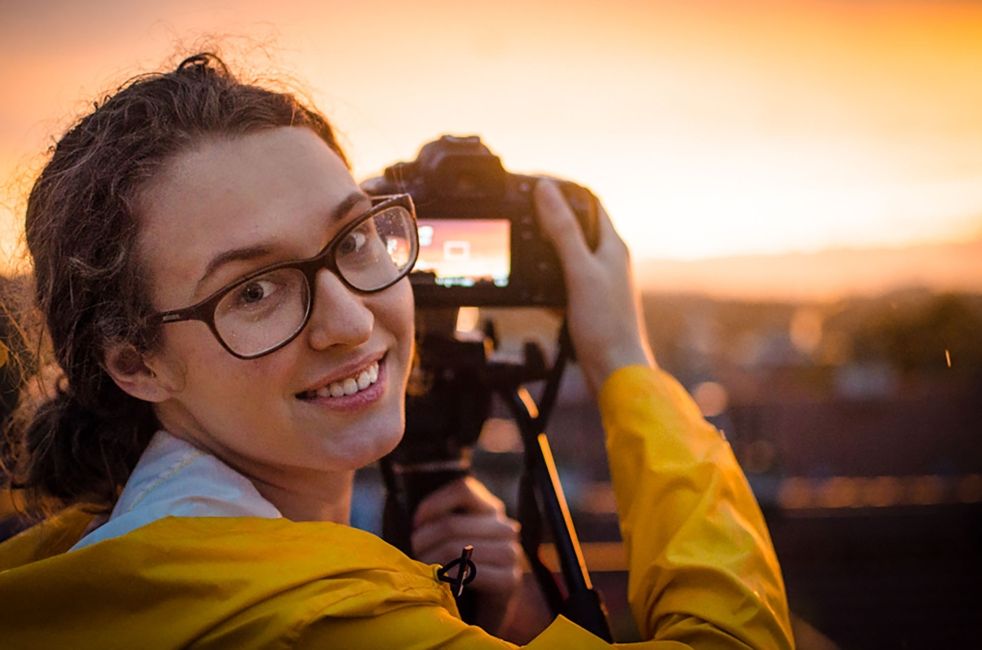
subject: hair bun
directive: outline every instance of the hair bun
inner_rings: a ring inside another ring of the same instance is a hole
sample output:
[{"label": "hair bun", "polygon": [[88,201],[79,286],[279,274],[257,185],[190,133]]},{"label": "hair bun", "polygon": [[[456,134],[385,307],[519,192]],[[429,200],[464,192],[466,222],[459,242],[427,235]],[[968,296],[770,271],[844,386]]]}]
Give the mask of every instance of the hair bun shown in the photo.
[{"label": "hair bun", "polygon": [[225,64],[216,54],[209,52],[201,52],[188,57],[181,61],[177,67],[176,72],[196,74],[211,72],[217,68],[224,74],[227,75],[229,71]]}]

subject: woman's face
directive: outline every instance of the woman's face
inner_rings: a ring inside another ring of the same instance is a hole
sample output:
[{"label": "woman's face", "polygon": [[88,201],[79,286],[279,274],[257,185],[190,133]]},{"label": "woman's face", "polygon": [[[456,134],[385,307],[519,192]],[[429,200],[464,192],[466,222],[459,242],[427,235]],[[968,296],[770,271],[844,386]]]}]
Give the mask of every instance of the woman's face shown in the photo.
[{"label": "woman's face", "polygon": [[[155,406],[164,429],[215,454],[251,478],[282,486],[293,480],[309,480],[311,472],[345,472],[366,465],[394,448],[404,430],[403,401],[413,343],[413,300],[408,279],[370,296],[353,293],[329,270],[317,274],[312,315],[305,329],[285,347],[254,360],[240,360],[227,352],[203,322],[187,321],[163,325],[161,344],[146,360],[168,396]],[[308,128],[286,127],[226,138],[207,138],[175,159],[141,196],[140,258],[151,279],[151,298],[157,310],[183,309],[250,272],[273,263],[311,257],[320,251],[344,225],[371,207],[338,156]],[[351,395],[331,397],[331,388],[351,386],[347,379],[370,384]]]}]

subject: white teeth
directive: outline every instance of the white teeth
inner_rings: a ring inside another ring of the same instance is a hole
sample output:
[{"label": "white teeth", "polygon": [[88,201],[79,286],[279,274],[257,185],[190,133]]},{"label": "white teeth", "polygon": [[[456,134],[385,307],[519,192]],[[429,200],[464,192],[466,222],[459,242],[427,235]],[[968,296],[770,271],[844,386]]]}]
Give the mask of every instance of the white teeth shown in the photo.
[{"label": "white teeth", "polygon": [[316,396],[322,398],[330,396],[335,398],[354,394],[367,388],[378,380],[379,372],[379,367],[378,362],[374,362],[366,369],[360,372],[357,376],[330,383],[329,385],[318,389],[314,392]]},{"label": "white teeth", "polygon": [[358,388],[356,380],[352,378],[348,378],[343,381],[343,384],[345,395],[352,395],[358,392]]}]

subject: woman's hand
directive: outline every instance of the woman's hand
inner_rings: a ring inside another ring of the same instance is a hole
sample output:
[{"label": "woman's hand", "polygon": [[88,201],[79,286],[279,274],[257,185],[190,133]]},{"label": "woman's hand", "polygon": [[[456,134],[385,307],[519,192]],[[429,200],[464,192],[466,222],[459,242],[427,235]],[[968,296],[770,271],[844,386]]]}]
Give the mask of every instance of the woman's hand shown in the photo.
[{"label": "woman's hand", "polygon": [[654,366],[654,359],[648,346],[639,295],[635,287],[627,247],[615,230],[606,212],[598,204],[599,242],[595,252],[589,249],[573,212],[555,182],[542,178],[535,187],[535,200],[540,226],[556,247],[562,264],[568,297],[567,314],[570,334],[580,366],[594,392],[598,391],[606,378],[614,371],[624,366],[638,364]]},{"label": "woman's hand", "polygon": [[481,597],[477,623],[491,633],[499,631],[507,621],[511,602],[520,584],[523,570],[518,536],[519,524],[506,516],[504,504],[476,479],[469,476],[444,485],[423,499],[415,514],[411,541],[416,559],[428,563],[445,564],[459,557],[464,546],[471,543],[474,547],[472,559],[477,567],[477,574],[471,586]]}]

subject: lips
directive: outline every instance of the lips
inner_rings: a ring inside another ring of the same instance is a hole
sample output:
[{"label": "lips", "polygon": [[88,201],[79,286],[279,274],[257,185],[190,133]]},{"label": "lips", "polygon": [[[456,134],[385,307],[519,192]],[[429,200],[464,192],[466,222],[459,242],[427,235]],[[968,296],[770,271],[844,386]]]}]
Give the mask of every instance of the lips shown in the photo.
[{"label": "lips", "polygon": [[375,360],[363,368],[346,377],[331,381],[315,389],[302,392],[297,395],[300,399],[337,398],[354,395],[369,388],[379,380],[380,360]]}]

